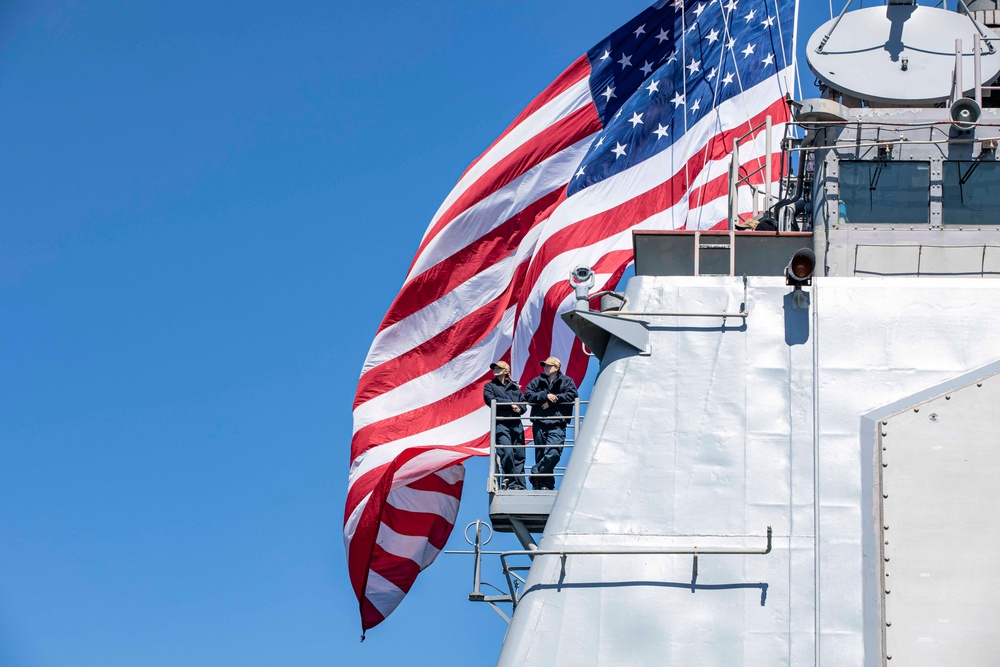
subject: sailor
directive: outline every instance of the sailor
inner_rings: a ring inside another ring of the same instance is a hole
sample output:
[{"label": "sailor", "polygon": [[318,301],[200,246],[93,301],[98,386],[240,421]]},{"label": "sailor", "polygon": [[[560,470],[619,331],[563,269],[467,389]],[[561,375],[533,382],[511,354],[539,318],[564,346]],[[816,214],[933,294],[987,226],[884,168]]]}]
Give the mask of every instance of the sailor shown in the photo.
[{"label": "sailor", "polygon": [[495,444],[502,474],[501,489],[525,490],[524,473],[525,454],[523,425],[519,416],[526,410],[525,397],[518,385],[510,378],[510,367],[505,361],[499,361],[489,365],[495,376],[484,386],[484,400],[487,405],[496,400]]},{"label": "sailor", "polygon": [[561,373],[561,360],[551,356],[540,364],[542,368],[542,374],[530,382],[526,391],[527,400],[532,404],[532,421],[535,450],[535,464],[531,469],[533,488],[550,490],[554,489],[554,477],[552,473],[559,461],[564,443],[568,418],[573,414],[574,403],[578,395],[577,388],[572,378]]}]

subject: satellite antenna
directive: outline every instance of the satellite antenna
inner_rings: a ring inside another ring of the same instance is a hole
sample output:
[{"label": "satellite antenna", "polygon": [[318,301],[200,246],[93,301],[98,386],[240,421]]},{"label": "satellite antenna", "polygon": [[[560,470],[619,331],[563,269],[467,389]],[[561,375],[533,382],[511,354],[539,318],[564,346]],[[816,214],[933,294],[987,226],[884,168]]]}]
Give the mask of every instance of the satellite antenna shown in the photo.
[{"label": "satellite antenna", "polygon": [[[807,47],[807,60],[814,74],[826,85],[842,94],[875,104],[915,106],[934,104],[962,97],[965,92],[995,79],[1000,72],[1000,51],[991,42],[981,41],[981,81],[975,81],[974,46],[975,38],[996,38],[997,34],[977,23],[971,16],[936,8],[919,6],[912,0],[889,0],[887,5],[865,8],[848,13],[849,1],[838,17],[827,22],[810,37]],[[956,62],[959,58],[962,65],[956,76]],[[960,59],[955,45],[961,41]]]}]

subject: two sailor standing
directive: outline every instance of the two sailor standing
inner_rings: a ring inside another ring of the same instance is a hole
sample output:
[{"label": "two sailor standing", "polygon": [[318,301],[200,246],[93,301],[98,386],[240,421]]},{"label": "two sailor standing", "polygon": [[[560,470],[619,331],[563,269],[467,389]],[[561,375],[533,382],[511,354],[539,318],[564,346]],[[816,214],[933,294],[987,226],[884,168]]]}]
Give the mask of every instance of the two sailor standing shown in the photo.
[{"label": "two sailor standing", "polygon": [[554,470],[560,459],[565,439],[568,418],[573,414],[574,403],[579,393],[573,379],[561,373],[561,361],[553,356],[541,362],[542,374],[529,383],[525,395],[511,378],[509,365],[503,360],[490,365],[495,377],[484,386],[484,400],[488,406],[493,400],[497,400],[495,438],[503,478],[502,488],[524,489],[524,432],[520,417],[525,409],[523,403],[526,399],[532,406],[532,418],[535,450],[535,464],[531,469],[533,489],[554,490]]}]

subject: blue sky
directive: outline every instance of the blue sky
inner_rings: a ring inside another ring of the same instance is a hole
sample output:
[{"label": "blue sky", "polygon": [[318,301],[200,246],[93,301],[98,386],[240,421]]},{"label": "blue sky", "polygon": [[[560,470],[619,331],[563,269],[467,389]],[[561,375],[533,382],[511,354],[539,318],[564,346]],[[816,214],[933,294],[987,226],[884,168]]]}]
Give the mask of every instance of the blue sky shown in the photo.
[{"label": "blue sky", "polygon": [[[54,1],[0,3],[0,639],[0,664],[13,667],[204,665],[486,665],[495,663],[506,625],[484,605],[468,603],[472,560],[444,554],[419,580],[404,604],[362,644],[341,538],[354,388],[372,335],[400,284],[428,220],[463,170],[552,78],[591,45],[646,6],[646,1],[574,2],[439,0],[431,3]],[[486,514],[484,461],[470,464],[458,527]],[[826,2],[816,2],[803,15],[804,35],[830,15]],[[486,578],[500,583],[499,571],[490,563]]]}]

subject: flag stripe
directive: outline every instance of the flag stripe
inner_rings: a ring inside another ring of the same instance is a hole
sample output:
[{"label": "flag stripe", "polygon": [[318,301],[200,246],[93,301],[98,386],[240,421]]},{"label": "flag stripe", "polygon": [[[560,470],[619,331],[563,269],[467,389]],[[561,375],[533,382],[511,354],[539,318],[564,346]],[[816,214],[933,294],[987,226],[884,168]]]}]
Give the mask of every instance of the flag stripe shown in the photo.
[{"label": "flag stripe", "polygon": [[438,234],[470,206],[495,193],[546,160],[600,130],[600,120],[592,104],[576,110],[547,128],[544,135],[538,136],[520,146],[493,166],[456,200],[435,224],[431,232],[418,249],[417,256],[421,255]]}]

